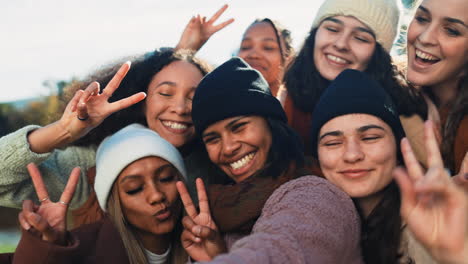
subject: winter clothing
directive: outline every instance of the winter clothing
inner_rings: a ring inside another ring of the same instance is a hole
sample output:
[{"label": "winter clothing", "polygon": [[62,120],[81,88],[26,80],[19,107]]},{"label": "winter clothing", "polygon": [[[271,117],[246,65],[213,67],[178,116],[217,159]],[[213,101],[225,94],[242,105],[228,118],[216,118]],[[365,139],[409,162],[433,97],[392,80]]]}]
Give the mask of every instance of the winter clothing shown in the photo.
[{"label": "winter clothing", "polygon": [[260,217],[255,224],[252,234],[237,241],[230,250],[228,254],[217,256],[211,263],[332,263],[336,264],[343,263],[363,263],[360,254],[360,220],[353,203],[349,197],[339,189],[324,179],[313,176],[305,176],[285,183],[270,196],[263,209]]},{"label": "winter clothing", "polygon": [[256,70],[252,68],[244,61],[241,58],[235,57],[227,61],[205,76],[198,86],[193,99],[192,118],[196,131],[201,135],[204,130],[210,125],[218,121],[231,117],[242,115],[257,115],[276,118],[280,120],[286,121],[286,117],[281,105],[277,99],[271,95],[268,84],[260,73]]},{"label": "winter clothing", "polygon": [[48,153],[38,154],[31,151],[28,143],[27,136],[32,130],[39,128],[39,126],[30,125],[9,134],[0,139],[0,179],[0,206],[20,208],[23,200],[30,199],[37,203],[39,203],[31,178],[26,168],[27,164],[34,162],[39,168],[44,182],[47,187],[49,196],[51,201],[58,201],[64,189],[71,171],[74,167],[79,166],[81,169],[81,175],[77,185],[74,197],[70,204],[71,208],[77,208],[87,200],[90,192],[90,188],[86,180],[86,171],[95,164],[95,153],[97,146],[82,147],[70,146],[64,149],[58,149]]},{"label": "winter clothing", "polygon": [[369,77],[367,74],[357,70],[348,69],[341,72],[325,91],[320,98],[312,114],[313,117],[311,129],[311,143],[312,153],[317,157],[318,138],[321,127],[333,118],[344,115],[357,113],[373,115],[379,118],[391,127],[397,143],[400,142],[405,135],[395,106],[390,97],[381,85]]},{"label": "winter clothing", "polygon": [[324,19],[335,16],[351,16],[356,18],[369,27],[375,35],[377,42],[381,44],[389,53],[399,28],[399,19],[400,11],[396,0],[325,0],[322,4],[317,13],[312,27],[318,27]]},{"label": "winter clothing", "polygon": [[[78,263],[82,264],[89,263],[100,263],[125,264],[129,262],[125,247],[119,234],[116,228],[110,219],[106,217],[97,222],[88,225],[84,225],[67,233],[67,236],[69,244],[65,246],[59,246],[43,240],[28,231],[24,230],[20,241],[13,258],[13,263],[15,264],[66,263]],[[169,262],[174,263],[184,263],[188,256],[179,247],[170,253],[169,258]]]},{"label": "winter clothing", "polygon": [[123,128],[107,138],[99,145],[96,156],[96,177],[94,187],[98,201],[102,209],[106,211],[108,197],[114,183],[121,171],[133,162],[144,157],[153,156],[159,157],[167,161],[173,165],[185,179],[187,179],[185,167],[181,156],[177,149],[154,131],[139,124],[132,124]]}]

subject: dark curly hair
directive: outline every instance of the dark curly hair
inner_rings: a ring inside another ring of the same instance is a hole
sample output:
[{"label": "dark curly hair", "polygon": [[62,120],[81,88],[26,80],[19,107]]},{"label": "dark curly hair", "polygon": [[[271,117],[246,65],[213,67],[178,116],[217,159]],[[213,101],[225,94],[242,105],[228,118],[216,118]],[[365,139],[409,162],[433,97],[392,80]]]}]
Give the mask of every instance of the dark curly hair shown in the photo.
[{"label": "dark curly hair", "polygon": [[[98,81],[100,84],[100,90],[104,89],[120,67],[123,61],[132,60],[132,66],[118,88],[109,100],[111,102],[117,101],[139,92],[146,92],[149,84],[155,75],[172,62],[177,61],[185,61],[195,65],[204,77],[211,69],[210,65],[194,56],[193,52],[182,50],[175,51],[170,48],[163,48],[142,55],[123,59],[118,61],[91,74],[83,81],[74,82],[71,86],[67,87],[67,93],[69,98],[78,90],[85,89],[87,85],[93,81]],[[139,123],[147,126],[146,118],[144,113],[145,100],[132,106],[117,112],[106,118],[99,126],[95,128],[82,138],[73,143],[73,145],[83,146],[92,145],[97,145],[106,137],[114,133],[120,129],[132,123]]]},{"label": "dark curly hair", "polygon": [[[315,38],[318,28],[316,27],[311,29],[300,51],[287,67],[283,80],[288,92],[292,99],[295,106],[304,112],[312,112],[315,106],[323,92],[328,86],[330,82],[321,76],[314,63],[313,53],[315,44]],[[399,113],[403,115],[409,116],[413,114],[419,114],[424,120],[427,115],[427,107],[423,98],[417,90],[405,84],[402,75],[393,64],[391,57],[387,51],[377,42],[376,47],[367,68],[365,72],[380,83],[396,104]]]}]

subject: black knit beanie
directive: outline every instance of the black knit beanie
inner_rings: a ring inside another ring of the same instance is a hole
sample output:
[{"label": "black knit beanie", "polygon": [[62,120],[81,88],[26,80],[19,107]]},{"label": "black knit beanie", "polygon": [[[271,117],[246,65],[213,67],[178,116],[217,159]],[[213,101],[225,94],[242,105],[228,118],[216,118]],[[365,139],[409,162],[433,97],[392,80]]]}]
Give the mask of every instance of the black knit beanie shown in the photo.
[{"label": "black knit beanie", "polygon": [[405,136],[399,117],[399,115],[393,102],[382,86],[371,78],[365,73],[355,70],[347,69],[338,75],[336,78],[325,91],[319,100],[313,112],[312,117],[311,139],[312,154],[318,159],[318,138],[320,130],[324,124],[336,117],[349,114],[367,114],[375,116],[379,118],[391,127],[395,138],[398,151],[401,139]]},{"label": "black knit beanie", "polygon": [[218,121],[228,118],[241,115],[256,115],[275,118],[285,122],[287,119],[280,103],[276,98],[272,96],[268,84],[261,74],[256,70],[252,68],[243,60],[237,57],[234,57],[229,60],[218,67],[202,79],[194,95],[192,106],[192,120],[196,130],[199,135],[210,125]]}]

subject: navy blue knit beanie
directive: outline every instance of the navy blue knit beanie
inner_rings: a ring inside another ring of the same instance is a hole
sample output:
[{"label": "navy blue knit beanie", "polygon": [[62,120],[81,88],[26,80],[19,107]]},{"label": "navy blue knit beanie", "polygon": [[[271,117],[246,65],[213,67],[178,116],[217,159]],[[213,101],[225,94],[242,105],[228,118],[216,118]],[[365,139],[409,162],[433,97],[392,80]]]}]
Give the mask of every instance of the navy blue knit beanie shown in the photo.
[{"label": "navy blue knit beanie", "polygon": [[243,60],[237,57],[234,57],[229,60],[218,67],[203,78],[198,86],[193,99],[192,108],[192,120],[196,130],[199,135],[210,125],[224,119],[241,115],[256,115],[275,118],[285,122],[287,119],[284,111],[280,103],[276,98],[272,96],[267,82],[259,72],[251,67]]},{"label": "navy blue knit beanie", "polygon": [[398,150],[401,139],[405,136],[400,120],[399,115],[393,102],[382,86],[366,74],[360,71],[348,69],[338,75],[336,78],[325,91],[319,100],[313,112],[312,117],[311,139],[312,154],[318,159],[318,138],[320,130],[324,124],[336,117],[349,114],[367,114],[375,116],[379,118],[391,127],[395,138]]}]

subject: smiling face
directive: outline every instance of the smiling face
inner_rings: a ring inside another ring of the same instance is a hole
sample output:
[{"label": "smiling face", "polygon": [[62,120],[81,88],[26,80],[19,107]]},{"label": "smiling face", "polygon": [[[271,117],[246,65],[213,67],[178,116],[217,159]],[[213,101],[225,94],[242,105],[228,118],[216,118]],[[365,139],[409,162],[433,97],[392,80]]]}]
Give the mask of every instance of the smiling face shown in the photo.
[{"label": "smiling face", "polygon": [[248,28],[243,37],[238,55],[240,57],[246,61],[251,67],[261,72],[266,81],[271,85],[281,80],[283,69],[280,48],[274,29],[268,22],[260,22],[254,24]]},{"label": "smiling face", "polygon": [[320,165],[323,173],[328,180],[340,188],[353,198],[367,198],[379,192],[391,182],[392,178],[392,172],[396,165],[396,153],[397,149],[394,135],[390,127],[380,119],[374,116],[365,114],[350,114],[337,117],[327,122],[321,129],[319,135],[318,153]]},{"label": "smiling face", "polygon": [[147,96],[145,103],[145,114],[148,125],[148,127],[155,131],[162,137],[176,147],[180,147],[192,140],[194,138],[195,132],[191,119],[192,99],[196,88],[203,76],[201,72],[195,66],[188,62],[184,61],[174,61],[165,67],[154,76],[148,87]]},{"label": "smiling face", "polygon": [[119,175],[115,184],[118,189],[122,211],[126,221],[136,228],[142,240],[150,241],[156,235],[163,235],[172,232],[179,218],[182,209],[178,193],[176,187],[176,183],[180,176],[177,170],[167,161],[158,157],[150,156],[135,161],[126,167]]},{"label": "smiling face", "polygon": [[236,182],[241,182],[265,167],[272,140],[271,132],[267,122],[263,117],[257,116],[237,116],[219,121],[209,126],[203,133],[202,137],[211,161],[214,163]]},{"label": "smiling face", "polygon": [[319,26],[315,37],[314,56],[314,63],[321,76],[328,80],[334,80],[344,69],[355,69],[361,71],[365,71],[375,50],[376,44],[375,36],[371,29],[354,17],[342,16],[336,16],[325,19]]},{"label": "smiling face", "polygon": [[431,0],[425,0],[419,7],[415,16],[408,29],[408,70],[407,77],[409,81],[416,85],[425,86],[435,86],[443,84],[447,82],[458,81],[461,76],[466,75],[466,68],[468,64],[468,2],[465,0],[449,0],[445,1]]}]

